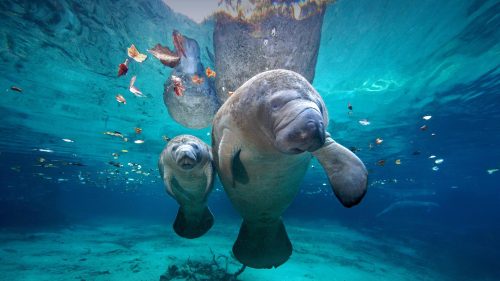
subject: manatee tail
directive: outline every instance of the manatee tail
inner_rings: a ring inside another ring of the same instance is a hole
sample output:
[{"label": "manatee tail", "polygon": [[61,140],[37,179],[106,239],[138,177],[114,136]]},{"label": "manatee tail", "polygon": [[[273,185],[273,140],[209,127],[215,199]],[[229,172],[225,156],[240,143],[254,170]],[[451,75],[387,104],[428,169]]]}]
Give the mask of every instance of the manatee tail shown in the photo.
[{"label": "manatee tail", "polygon": [[248,267],[257,268],[268,268],[277,267],[286,262],[292,253],[292,246],[287,234],[285,227],[281,219],[271,224],[261,225],[248,222],[244,220],[241,225],[238,237],[233,247],[233,252],[237,260]]},{"label": "manatee tail", "polygon": [[174,230],[179,236],[190,239],[201,237],[203,235],[213,226],[214,221],[214,217],[208,207],[204,208],[201,213],[197,214],[186,214],[182,207],[180,207],[177,214],[175,221],[173,225]]}]

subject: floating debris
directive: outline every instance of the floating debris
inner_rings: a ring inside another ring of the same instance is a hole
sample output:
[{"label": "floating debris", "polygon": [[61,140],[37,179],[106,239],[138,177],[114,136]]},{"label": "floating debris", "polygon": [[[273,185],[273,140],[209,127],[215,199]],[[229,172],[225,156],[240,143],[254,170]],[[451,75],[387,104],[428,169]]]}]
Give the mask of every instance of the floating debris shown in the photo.
[{"label": "floating debris", "polygon": [[172,51],[167,47],[164,47],[160,44],[156,44],[154,48],[152,49],[146,50],[156,58],[159,59],[162,64],[172,68],[177,66],[180,62],[180,56]]},{"label": "floating debris", "polygon": [[433,167],[432,168],[433,171],[438,171],[439,169],[439,167],[435,166]]},{"label": "floating debris", "polygon": [[113,132],[108,131],[103,133],[106,135],[108,135],[122,138],[122,139],[124,138],[123,134],[117,131],[113,131]]},{"label": "floating debris", "polygon": [[12,86],[10,88],[12,91],[21,92],[19,93],[23,92],[23,89],[16,86]]},{"label": "floating debris", "polygon": [[116,98],[115,96],[117,102],[124,104],[126,104],[126,100],[122,95],[118,94],[117,93]]},{"label": "floating debris", "polygon": [[426,115],[421,118],[425,120],[429,120],[433,117],[430,115]]},{"label": "floating debris", "polygon": [[378,137],[375,141],[376,144],[379,145],[383,142],[383,139],[379,138]]},{"label": "floating debris", "polygon": [[180,54],[187,58],[184,47],[184,38],[180,32],[176,30],[174,30],[172,34],[174,46],[178,55],[180,55]]},{"label": "floating debris", "polygon": [[55,152],[53,150],[49,149],[35,149],[33,150],[37,150],[41,152],[51,153]]},{"label": "floating debris", "polygon": [[423,131],[427,130],[428,126],[427,128],[427,125],[424,125],[420,127],[420,130]]},{"label": "floating debris", "polygon": [[136,76],[133,76],[130,81],[129,90],[131,92],[136,96],[139,97],[145,97],[145,95],[134,85],[136,81]]},{"label": "floating debris", "polygon": [[147,55],[143,54],[140,53],[137,49],[133,43],[127,50],[128,54],[129,57],[134,59],[136,61],[140,63],[144,61],[147,57]]},{"label": "floating debris", "polygon": [[117,76],[119,77],[125,75],[128,71],[128,65],[129,61],[127,58],[123,63],[119,64],[118,69],[118,74]]},{"label": "floating debris", "polygon": [[60,182],[66,182],[70,180],[63,178],[62,178],[58,178],[57,181]]},{"label": "floating debris", "polygon": [[401,164],[401,160],[400,159],[396,159],[395,162],[396,165],[400,165]]},{"label": "floating debris", "polygon": [[193,83],[198,84],[198,85],[203,83],[204,81],[205,80],[201,77],[200,77],[196,74],[192,76],[192,79],[191,79]]},{"label": "floating debris", "polygon": [[174,92],[176,96],[183,96],[183,94],[185,90],[185,88],[182,82],[182,79],[174,75],[172,75],[171,78],[171,87],[173,84],[174,90]]},{"label": "floating debris", "polygon": [[488,168],[487,173],[490,175],[494,173],[499,171],[500,170],[495,168],[493,169],[489,169]]},{"label": "floating debris", "polygon": [[16,172],[21,172],[21,167],[19,166],[12,166],[11,169],[12,170]]},{"label": "floating debris", "polygon": [[134,143],[139,144],[143,144],[144,142],[144,140],[135,140]]},{"label": "floating debris", "polygon": [[435,164],[440,164],[445,160],[443,159],[437,159],[433,162],[435,162]]},{"label": "floating debris", "polygon": [[215,78],[216,76],[216,72],[211,69],[209,68],[211,67],[207,67],[206,70],[206,75],[209,79],[211,77]]},{"label": "floating debris", "polygon": [[68,143],[73,143],[74,141],[70,139],[64,138],[61,140]]},{"label": "floating debris", "polygon": [[360,125],[361,124],[363,126],[367,126],[371,124],[367,119],[362,119],[358,121]]},{"label": "floating debris", "polygon": [[385,160],[381,159],[383,160],[378,160],[377,163],[377,165],[382,166],[386,165],[385,164]]},{"label": "floating debris", "polygon": [[138,127],[134,127],[136,128],[134,129],[136,134],[141,134],[142,133],[142,129]]},{"label": "floating debris", "polygon": [[128,153],[128,150],[122,149],[124,150],[121,150],[122,153]]},{"label": "floating debris", "polygon": [[112,161],[111,161],[107,163],[111,165],[119,168],[123,166],[120,164],[120,163]]}]

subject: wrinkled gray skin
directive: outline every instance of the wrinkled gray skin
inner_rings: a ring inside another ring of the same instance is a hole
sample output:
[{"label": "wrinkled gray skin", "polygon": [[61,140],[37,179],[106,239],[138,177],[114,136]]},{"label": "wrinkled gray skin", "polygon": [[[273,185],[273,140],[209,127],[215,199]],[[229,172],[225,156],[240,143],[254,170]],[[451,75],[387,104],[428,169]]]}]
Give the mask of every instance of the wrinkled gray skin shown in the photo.
[{"label": "wrinkled gray skin", "polygon": [[[200,60],[200,49],[198,43],[193,39],[184,36],[184,45],[186,57],[181,55],[181,60],[179,65],[170,73],[181,78],[185,89],[183,96],[176,96],[174,92],[174,88],[171,84],[170,76],[164,86],[164,102],[171,117],[177,122],[186,127],[198,129],[207,127],[211,125],[213,117],[220,105],[214,90],[213,82],[208,79],[205,74],[204,68]],[[204,79],[204,83],[199,84],[192,83],[192,77],[196,74]]]},{"label": "wrinkled gray skin", "polygon": [[[221,12],[216,15],[216,22],[213,36],[217,76],[215,85],[217,94],[221,101],[225,101],[228,97],[228,91],[234,91],[250,78],[264,71],[275,69],[286,69],[299,73],[312,83],[315,73],[315,69],[320,42],[323,18],[326,7],[324,3],[320,8],[320,13],[301,20],[296,20],[288,16],[272,13],[257,23],[249,23],[229,17]],[[273,28],[275,32],[273,37]]]},{"label": "wrinkled gray skin", "polygon": [[215,172],[212,160],[211,149],[202,140],[190,135],[182,135],[174,138],[166,145],[160,156],[158,165],[160,174],[163,180],[167,193],[173,197],[180,205],[178,213],[173,227],[175,231],[179,236],[187,238],[196,238],[202,236],[212,227],[214,220],[213,216],[207,206],[207,197],[213,188]]},{"label": "wrinkled gray skin", "polygon": [[254,268],[267,268],[276,267],[287,261],[292,252],[292,247],[281,219],[282,214],[290,204],[296,195],[313,155],[317,157],[327,173],[336,195],[344,206],[349,207],[358,204],[366,193],[367,172],[363,164],[351,151],[336,143],[325,130],[328,124],[328,113],[321,97],[304,77],[294,72],[285,70],[274,70],[259,74],[242,85],[221,107],[215,117],[212,132],[212,146],[214,161],[226,192],[243,219],[238,237],[233,247],[233,253],[241,263]]}]

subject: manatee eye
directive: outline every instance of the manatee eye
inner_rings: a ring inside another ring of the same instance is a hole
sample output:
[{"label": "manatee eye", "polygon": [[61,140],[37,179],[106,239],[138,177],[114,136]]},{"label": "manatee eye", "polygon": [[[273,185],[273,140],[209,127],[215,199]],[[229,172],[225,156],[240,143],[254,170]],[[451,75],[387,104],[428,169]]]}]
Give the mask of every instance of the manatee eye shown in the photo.
[{"label": "manatee eye", "polygon": [[178,147],[180,145],[177,144],[172,147],[172,151],[175,151]]},{"label": "manatee eye", "polygon": [[192,143],[191,145],[194,149],[198,150],[199,148],[199,147],[196,143]]}]

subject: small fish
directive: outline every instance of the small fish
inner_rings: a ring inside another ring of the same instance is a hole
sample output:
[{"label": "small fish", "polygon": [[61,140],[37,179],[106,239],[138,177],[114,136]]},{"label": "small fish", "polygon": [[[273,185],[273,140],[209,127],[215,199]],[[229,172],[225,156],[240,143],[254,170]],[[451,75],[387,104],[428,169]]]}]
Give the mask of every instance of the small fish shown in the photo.
[{"label": "small fish", "polygon": [[119,64],[118,69],[118,74],[117,76],[119,77],[126,74],[128,71],[128,65],[129,61],[127,58],[123,63]]},{"label": "small fish", "polygon": [[382,166],[386,165],[385,164],[385,160],[381,159],[383,160],[378,160],[377,163],[377,165]]},{"label": "small fish", "polygon": [[174,75],[172,75],[171,78],[171,87],[173,84],[174,90],[174,92],[176,96],[183,96],[183,94],[185,90],[185,88],[182,82],[182,79]]},{"label": "small fish", "polygon": [[135,96],[140,97],[145,97],[145,95],[137,88],[136,88],[134,84],[135,84],[136,80],[136,76],[133,76],[131,79],[129,87],[130,92],[132,92]]},{"label": "small fish", "polygon": [[145,143],[144,142],[144,140],[135,140],[134,143],[139,144]]},{"label": "small fish", "polygon": [[174,46],[178,55],[182,54],[183,56],[187,58],[184,47],[184,38],[180,32],[176,30],[174,30],[172,34]]},{"label": "small fish", "polygon": [[432,159],[437,157],[435,155],[431,155],[430,157],[429,155],[429,159]]},{"label": "small fish", "polygon": [[142,129],[138,127],[135,128],[135,133],[137,134],[141,134],[142,133]]},{"label": "small fish", "polygon": [[362,119],[358,121],[359,123],[360,124],[364,126],[366,126],[370,125],[370,122],[366,119]]},{"label": "small fish", "polygon": [[139,53],[139,52],[133,43],[127,50],[128,54],[129,57],[140,63],[144,61],[147,57],[147,55]]},{"label": "small fish", "polygon": [[421,118],[425,120],[429,120],[433,117],[430,115],[426,115]]},{"label": "small fish", "polygon": [[439,164],[443,163],[444,159],[437,159],[433,162],[435,162],[435,164]]},{"label": "small fish", "polygon": [[11,86],[10,90],[11,89],[13,91],[19,92],[23,92],[23,89],[16,86]]},{"label": "small fish", "polygon": [[117,131],[113,131],[113,132],[108,131],[103,133],[106,135],[108,135],[117,137],[124,138],[123,134]]},{"label": "small fish", "polygon": [[74,141],[70,139],[64,138],[63,137],[62,141],[70,143],[73,143]]},{"label": "small fish", "polygon": [[490,175],[494,173],[499,171],[500,170],[495,168],[493,169],[489,169],[488,168],[487,173]]},{"label": "small fish", "polygon": [[349,150],[354,153],[358,152],[360,149],[354,146],[350,146],[352,147],[349,147]]},{"label": "small fish", "polygon": [[126,105],[126,100],[122,95],[118,94],[117,93],[116,98],[115,96],[117,102],[121,103]]},{"label": "small fish", "polygon": [[168,48],[169,47],[164,47],[160,44],[156,44],[154,48],[152,49],[146,50],[156,58],[159,59],[162,64],[172,68],[177,66],[180,62],[180,56],[179,56]]},{"label": "small fish", "polygon": [[199,85],[200,83],[201,85],[204,81],[205,80],[201,77],[200,77],[196,74],[192,76],[192,82]]},{"label": "small fish", "polygon": [[113,155],[114,159],[116,159],[120,156],[119,155],[118,153],[112,153],[112,157]]},{"label": "small fish", "polygon": [[121,150],[122,153],[128,153],[128,150],[122,149],[124,150]]},{"label": "small fish", "polygon": [[39,158],[38,159],[39,164],[40,163],[43,163],[47,160],[41,157]]},{"label": "small fish", "polygon": [[112,161],[111,161],[107,163],[111,165],[119,168],[123,166],[120,164],[120,163]]},{"label": "small fish", "polygon": [[353,109],[352,105],[349,103],[348,104],[347,108],[348,106],[348,110],[352,111]]},{"label": "small fish", "polygon": [[420,130],[423,131],[427,130],[427,125],[424,125],[420,127]]},{"label": "small fish", "polygon": [[375,141],[376,144],[379,145],[383,142],[383,139],[379,138],[378,137]]},{"label": "small fish", "polygon": [[206,75],[209,79],[211,77],[215,78],[216,76],[216,72],[211,69],[209,68],[211,67],[207,67],[206,70]]},{"label": "small fish", "polygon": [[54,151],[50,149],[38,149],[38,151],[43,152],[49,153],[53,153]]},{"label": "small fish", "polygon": [[168,142],[172,139],[167,136],[163,135],[162,138],[164,141]]},{"label": "small fish", "polygon": [[402,164],[401,163],[401,161],[402,160],[399,159],[395,160],[395,164],[398,165]]}]

